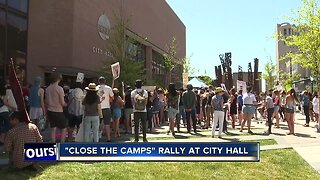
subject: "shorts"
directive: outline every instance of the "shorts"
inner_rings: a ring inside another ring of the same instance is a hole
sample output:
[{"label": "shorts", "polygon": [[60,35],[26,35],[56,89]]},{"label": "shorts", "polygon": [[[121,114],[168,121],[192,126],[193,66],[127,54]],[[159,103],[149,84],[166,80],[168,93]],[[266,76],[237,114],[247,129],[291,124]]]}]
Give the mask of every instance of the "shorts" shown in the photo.
[{"label": "shorts", "polygon": [[0,133],[6,133],[8,132],[10,128],[9,117],[9,112],[7,111],[5,112],[1,112],[0,115]]},{"label": "shorts", "polygon": [[79,128],[81,123],[82,123],[82,115],[78,116],[72,115],[70,113],[69,122],[68,120],[68,125],[70,128],[74,128],[76,126],[78,128]]},{"label": "shorts", "polygon": [[279,112],[280,108],[280,106],[276,105],[274,107],[274,112]]},{"label": "shorts", "polygon": [[42,118],[44,114],[42,108],[40,107],[30,107],[29,116],[31,120],[34,120]]},{"label": "shorts", "polygon": [[159,111],[152,111],[152,114],[157,115],[155,114],[159,114]]},{"label": "shorts", "polygon": [[171,118],[176,118],[176,115],[180,112],[176,109],[172,108],[168,108],[168,118],[173,119]]},{"label": "shorts", "polygon": [[126,108],[124,109],[124,113],[125,121],[132,119],[131,118],[131,114],[133,114],[133,109],[131,108]]},{"label": "shorts", "polygon": [[67,118],[66,120],[65,116],[63,112],[53,112],[49,111],[47,112],[49,123],[50,121],[50,127],[53,128],[58,127],[56,128],[63,129],[67,127]]},{"label": "shorts", "polygon": [[102,109],[103,119],[103,123],[106,125],[110,125],[111,119],[111,112],[110,108],[104,108],[106,109]]},{"label": "shorts", "polygon": [[119,119],[120,119],[122,115],[121,110],[120,108],[114,108],[112,111],[112,117],[114,120]]},{"label": "shorts", "polygon": [[237,113],[237,108],[230,108],[230,115],[236,115]]},{"label": "shorts", "polygon": [[286,113],[290,113],[293,114],[294,113],[294,109],[286,108],[285,111]]},{"label": "shorts", "polygon": [[256,107],[252,105],[243,105],[243,113],[251,114],[255,114],[256,110]]}]

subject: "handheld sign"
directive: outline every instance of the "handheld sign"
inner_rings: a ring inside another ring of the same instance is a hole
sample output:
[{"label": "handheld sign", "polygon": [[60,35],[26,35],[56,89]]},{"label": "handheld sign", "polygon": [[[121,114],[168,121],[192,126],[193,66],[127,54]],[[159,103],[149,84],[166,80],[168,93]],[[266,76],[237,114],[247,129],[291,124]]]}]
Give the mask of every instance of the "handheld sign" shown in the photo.
[{"label": "handheld sign", "polygon": [[246,88],[247,90],[246,86],[246,82],[245,81],[241,81],[237,80],[237,91],[242,90],[243,93],[246,93]]},{"label": "handheld sign", "polygon": [[115,79],[119,78],[120,74],[120,66],[119,62],[116,63],[111,65],[112,74],[114,79]]},{"label": "handheld sign", "polygon": [[84,73],[78,73],[77,76],[76,82],[78,82],[82,83],[84,79]]}]

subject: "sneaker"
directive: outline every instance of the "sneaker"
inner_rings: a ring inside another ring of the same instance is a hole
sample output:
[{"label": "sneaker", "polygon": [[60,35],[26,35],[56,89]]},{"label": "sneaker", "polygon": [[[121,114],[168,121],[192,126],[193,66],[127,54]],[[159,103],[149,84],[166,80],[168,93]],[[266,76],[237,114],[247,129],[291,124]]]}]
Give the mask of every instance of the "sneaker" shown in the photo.
[{"label": "sneaker", "polygon": [[210,136],[213,138],[214,138],[214,135]]},{"label": "sneaker", "polygon": [[104,132],[100,131],[99,134],[99,139],[103,138],[102,137],[102,133]]},{"label": "sneaker", "polygon": [[218,138],[222,138],[221,134],[220,136],[219,134]]}]

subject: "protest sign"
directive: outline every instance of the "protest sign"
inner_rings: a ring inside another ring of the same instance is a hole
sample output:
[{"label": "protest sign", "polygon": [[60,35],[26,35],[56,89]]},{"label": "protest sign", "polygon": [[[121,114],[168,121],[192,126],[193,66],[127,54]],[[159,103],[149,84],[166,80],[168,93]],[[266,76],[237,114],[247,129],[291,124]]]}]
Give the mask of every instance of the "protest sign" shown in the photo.
[{"label": "protest sign", "polygon": [[80,71],[77,75],[76,83],[77,82],[78,82],[82,83],[84,79],[84,73],[80,73]]},{"label": "protest sign", "polygon": [[115,79],[119,78],[120,74],[120,66],[119,62],[116,63],[111,65],[112,74],[114,79]]},{"label": "protest sign", "polygon": [[247,89],[246,85],[246,82],[245,81],[241,81],[237,80],[237,91],[242,90],[243,93],[246,93],[246,87]]}]

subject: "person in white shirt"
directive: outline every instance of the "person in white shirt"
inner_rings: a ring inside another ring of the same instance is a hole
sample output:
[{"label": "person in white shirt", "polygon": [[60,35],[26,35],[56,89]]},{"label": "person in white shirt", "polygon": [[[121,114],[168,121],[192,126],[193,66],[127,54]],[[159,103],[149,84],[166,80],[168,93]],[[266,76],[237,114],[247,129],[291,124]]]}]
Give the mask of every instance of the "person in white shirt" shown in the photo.
[{"label": "person in white shirt", "polygon": [[147,111],[146,107],[148,98],[148,93],[147,91],[142,89],[142,80],[136,80],[136,89],[131,92],[131,96],[133,107],[134,116],[134,120],[135,128],[134,127],[135,135],[135,142],[138,142],[139,140],[139,125],[140,119],[142,123],[143,141],[146,142],[147,142],[146,133],[146,125],[147,115]]},{"label": "person in white shirt", "polygon": [[246,92],[243,96],[243,121],[241,125],[240,132],[242,132],[246,122],[249,122],[247,123],[248,129],[248,133],[252,134],[252,131],[250,130],[251,122],[252,118],[253,118],[256,111],[256,107],[255,106],[257,105],[257,101],[254,94],[252,92],[251,94],[252,88],[253,87],[249,86],[247,88],[247,94]]},{"label": "person in white shirt", "polygon": [[319,123],[319,103],[318,94],[316,91],[314,94],[313,102],[312,100],[314,115],[315,113],[315,121]]},{"label": "person in white shirt", "polygon": [[110,86],[106,85],[106,81],[104,77],[100,77],[98,81],[99,81],[99,83],[98,90],[99,88],[98,94],[100,97],[102,112],[103,116],[102,121],[103,119],[105,133],[106,137],[106,141],[109,142],[111,141],[110,134],[110,129],[111,115],[110,102],[112,102],[114,94],[112,89]]}]

